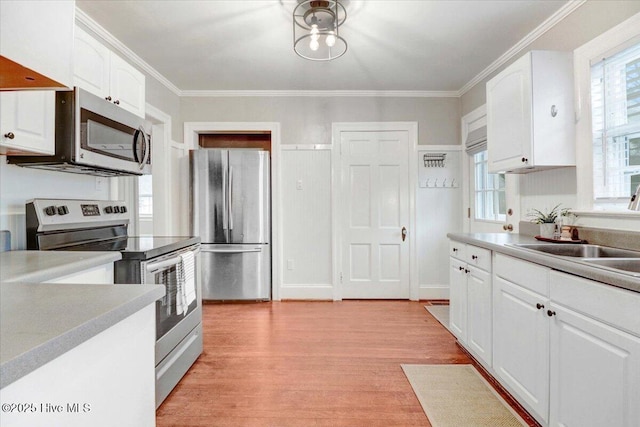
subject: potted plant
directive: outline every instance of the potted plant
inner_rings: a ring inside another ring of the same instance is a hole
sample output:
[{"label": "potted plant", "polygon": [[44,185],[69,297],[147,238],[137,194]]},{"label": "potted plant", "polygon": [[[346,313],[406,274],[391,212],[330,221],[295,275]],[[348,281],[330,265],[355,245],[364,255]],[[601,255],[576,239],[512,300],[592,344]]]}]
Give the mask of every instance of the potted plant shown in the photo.
[{"label": "potted plant", "polygon": [[569,208],[560,208],[560,204],[558,204],[549,211],[545,212],[535,209],[530,210],[527,216],[531,218],[531,222],[540,224],[540,236],[544,238],[553,238],[556,225],[556,222],[561,218],[570,215],[571,213]]}]

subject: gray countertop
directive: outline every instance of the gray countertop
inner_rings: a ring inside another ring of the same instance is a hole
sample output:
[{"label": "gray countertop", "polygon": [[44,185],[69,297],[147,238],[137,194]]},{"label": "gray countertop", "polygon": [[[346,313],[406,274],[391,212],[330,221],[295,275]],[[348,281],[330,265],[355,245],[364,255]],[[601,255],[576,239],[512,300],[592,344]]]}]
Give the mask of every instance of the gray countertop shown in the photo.
[{"label": "gray countertop", "polygon": [[636,292],[640,292],[640,278],[584,264],[568,258],[513,247],[507,245],[514,244],[541,243],[532,237],[517,234],[497,233],[448,233],[448,237],[453,240],[474,245],[519,258],[582,277]]},{"label": "gray countertop", "polygon": [[0,284],[0,389],[4,387],[91,338],[165,295],[165,287],[157,285],[101,285],[67,284],[5,283]]},{"label": "gray countertop", "polygon": [[118,251],[108,252],[52,251],[10,251],[0,253],[0,282],[42,282],[54,279],[95,267],[120,260],[122,255]]}]

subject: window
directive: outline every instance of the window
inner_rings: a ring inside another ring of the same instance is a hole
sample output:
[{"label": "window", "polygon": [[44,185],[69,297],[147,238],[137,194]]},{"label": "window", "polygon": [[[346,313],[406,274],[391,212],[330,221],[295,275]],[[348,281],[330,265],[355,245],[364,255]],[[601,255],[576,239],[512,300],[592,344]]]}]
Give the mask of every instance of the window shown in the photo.
[{"label": "window", "polygon": [[152,174],[139,176],[138,179],[138,191],[139,203],[138,207],[140,216],[149,216],[149,217],[153,215],[153,203],[152,192],[153,188],[152,183]]},{"label": "window", "polygon": [[630,196],[640,183],[640,44],[636,44],[591,65],[591,91],[592,109],[594,204],[599,207],[626,207]]},{"label": "window", "polygon": [[505,174],[492,174],[488,173],[488,168],[487,151],[483,150],[473,155],[475,182],[475,219],[479,220],[500,221],[504,221],[506,217],[505,178]]}]

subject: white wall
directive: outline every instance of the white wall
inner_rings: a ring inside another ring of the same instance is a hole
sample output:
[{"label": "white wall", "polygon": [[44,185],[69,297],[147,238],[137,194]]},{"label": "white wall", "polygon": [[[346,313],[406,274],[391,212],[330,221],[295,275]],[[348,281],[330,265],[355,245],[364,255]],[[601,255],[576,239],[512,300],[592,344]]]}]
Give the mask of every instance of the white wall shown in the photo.
[{"label": "white wall", "polygon": [[281,161],[282,168],[281,179],[282,192],[281,192],[283,259],[282,285],[280,291],[280,298],[312,298],[333,299],[332,272],[331,182],[331,150],[301,149],[303,150],[282,150]]},{"label": "white wall", "polygon": [[103,200],[109,198],[110,190],[110,181],[114,178],[100,178],[75,174],[31,169],[6,164],[6,156],[0,156],[0,229],[9,230],[12,236],[12,249],[25,249],[26,242],[25,219],[25,204],[27,200],[34,198],[57,198]]}]

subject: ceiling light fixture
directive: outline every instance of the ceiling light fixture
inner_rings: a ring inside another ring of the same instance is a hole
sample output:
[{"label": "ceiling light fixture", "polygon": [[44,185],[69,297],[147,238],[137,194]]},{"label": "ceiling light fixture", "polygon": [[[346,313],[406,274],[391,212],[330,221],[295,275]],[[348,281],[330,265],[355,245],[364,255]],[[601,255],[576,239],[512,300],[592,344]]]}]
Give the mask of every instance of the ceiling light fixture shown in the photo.
[{"label": "ceiling light fixture", "polygon": [[347,18],[346,10],[339,0],[302,0],[293,11],[293,45],[295,53],[303,58],[316,61],[328,61],[341,57],[347,50],[347,41],[339,35],[339,28]]}]

